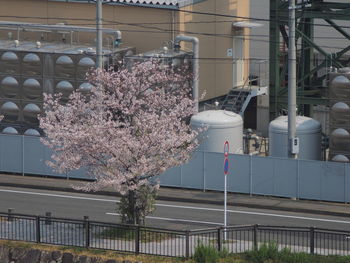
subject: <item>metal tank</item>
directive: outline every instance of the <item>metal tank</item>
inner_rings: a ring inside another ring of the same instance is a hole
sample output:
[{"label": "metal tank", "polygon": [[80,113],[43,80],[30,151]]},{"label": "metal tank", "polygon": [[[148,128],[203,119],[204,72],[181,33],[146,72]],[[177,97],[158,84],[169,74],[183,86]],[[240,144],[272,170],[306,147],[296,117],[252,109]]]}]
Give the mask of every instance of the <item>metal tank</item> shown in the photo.
[{"label": "metal tank", "polygon": [[350,125],[350,108],[348,104],[348,101],[347,103],[343,102],[337,102],[331,107],[330,114],[330,125],[333,127],[345,127]]},{"label": "metal tank", "polygon": [[[15,128],[18,133],[22,134],[28,131],[32,134],[34,129],[39,133],[37,116],[42,112],[43,98],[43,93],[61,93],[63,96],[62,101],[64,102],[74,90],[80,90],[87,93],[92,87],[85,81],[86,73],[90,68],[95,66],[95,59],[96,53],[95,48],[87,45],[31,41],[7,40],[0,40],[0,114],[5,115],[0,125],[0,131],[8,131],[7,127],[11,128]],[[136,49],[129,47],[115,47],[111,49],[106,47],[103,51],[105,67],[114,66],[127,54],[129,55],[134,53]]]},{"label": "metal tank", "polygon": [[350,108],[349,104],[350,92],[350,68],[340,68],[335,72],[329,73],[330,106],[330,117],[329,128],[330,132],[329,147],[329,160],[340,162],[347,162],[350,158]]},{"label": "metal tank", "polygon": [[349,130],[347,130],[343,128],[337,128],[331,132],[330,141],[330,148],[334,150],[335,149],[339,152],[343,153],[350,152],[350,135]]},{"label": "metal tank", "polygon": [[[296,116],[296,135],[299,139],[300,145],[298,157],[300,159],[321,160],[321,126],[319,122],[311,118],[303,116]],[[269,126],[269,155],[275,157],[288,157],[288,116],[280,116],[271,122]]]},{"label": "metal tank", "polygon": [[209,110],[207,111],[200,112],[192,116],[191,121],[191,127],[195,129],[199,129],[203,128],[206,129],[200,136],[199,138],[201,142],[199,149],[204,151],[211,152],[218,152],[222,153],[225,141],[229,141],[230,145],[229,153],[242,153],[243,145],[243,121],[240,115],[233,112],[222,110]]},{"label": "metal tank", "polygon": [[336,155],[330,160],[337,162],[341,162],[345,163],[350,161],[349,160],[346,156],[342,155]]}]

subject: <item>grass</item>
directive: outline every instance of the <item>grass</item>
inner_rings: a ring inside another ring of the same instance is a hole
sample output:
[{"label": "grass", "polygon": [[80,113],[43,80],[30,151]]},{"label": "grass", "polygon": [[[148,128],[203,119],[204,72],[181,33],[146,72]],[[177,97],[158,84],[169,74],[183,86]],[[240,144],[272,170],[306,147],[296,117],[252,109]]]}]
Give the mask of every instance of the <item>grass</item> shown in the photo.
[{"label": "grass", "polygon": [[6,246],[12,248],[37,249],[50,252],[57,251],[71,253],[75,255],[84,255],[92,257],[99,257],[103,260],[114,259],[118,262],[122,262],[126,260],[133,262],[152,263],[191,263],[191,261],[187,261],[183,259],[177,258],[170,258],[158,256],[153,256],[141,255],[137,256],[132,254],[117,252],[108,250],[94,249],[89,249],[78,247],[59,246],[38,244],[26,242],[10,241],[4,240],[0,240],[0,246]]},{"label": "grass", "polygon": [[[284,249],[280,251],[276,250],[277,246],[274,244],[261,245],[258,250],[239,254],[230,254],[226,252],[217,253],[220,255],[213,261],[198,261],[201,263],[207,263],[211,262],[218,263],[350,263],[350,256],[328,256],[312,255],[304,253],[293,253],[288,249]],[[75,255],[84,255],[92,257],[99,257],[103,260],[114,259],[118,262],[123,262],[124,259],[132,262],[153,263],[198,263],[195,258],[187,260],[179,258],[171,258],[156,256],[152,256],[142,255],[138,256],[131,254],[124,253],[107,250],[95,249],[89,249],[77,247],[46,245],[32,243],[0,240],[0,245],[10,247],[20,247],[26,249],[38,249],[46,251],[58,251],[71,253]],[[204,246],[203,246],[201,254],[214,253],[214,252]],[[202,260],[199,256],[197,259]]]},{"label": "grass", "polygon": [[253,263],[350,263],[350,256],[327,256],[315,255],[304,253],[292,253],[290,249],[286,248],[279,251],[277,246],[274,242],[269,244],[264,244],[260,246],[258,250],[251,251],[244,253],[243,257],[246,261],[242,262]]}]

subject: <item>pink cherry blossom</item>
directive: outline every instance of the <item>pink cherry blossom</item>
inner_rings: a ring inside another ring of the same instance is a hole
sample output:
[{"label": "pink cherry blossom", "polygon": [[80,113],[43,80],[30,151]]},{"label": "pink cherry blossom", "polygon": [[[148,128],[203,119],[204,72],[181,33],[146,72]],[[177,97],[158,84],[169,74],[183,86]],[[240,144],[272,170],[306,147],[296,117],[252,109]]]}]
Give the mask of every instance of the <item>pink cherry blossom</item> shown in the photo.
[{"label": "pink cherry blossom", "polygon": [[95,191],[104,187],[112,187],[122,194],[138,189],[140,185],[149,184],[150,179],[161,174],[171,167],[178,166],[189,160],[192,153],[198,145],[196,137],[198,133],[189,127],[189,117],[195,113],[194,106],[195,101],[191,98],[191,76],[186,72],[162,66],[154,60],[135,64],[130,68],[124,68],[118,71],[95,70],[88,73],[87,78],[92,85],[91,92],[87,93],[76,91],[71,94],[67,102],[59,95],[44,94],[44,106],[45,114],[39,117],[40,121],[40,126],[47,135],[41,139],[43,143],[53,149],[52,161],[48,162],[51,167],[60,172],[82,168],[87,169],[89,175],[98,179],[94,182],[88,183],[80,188],[87,191]]}]

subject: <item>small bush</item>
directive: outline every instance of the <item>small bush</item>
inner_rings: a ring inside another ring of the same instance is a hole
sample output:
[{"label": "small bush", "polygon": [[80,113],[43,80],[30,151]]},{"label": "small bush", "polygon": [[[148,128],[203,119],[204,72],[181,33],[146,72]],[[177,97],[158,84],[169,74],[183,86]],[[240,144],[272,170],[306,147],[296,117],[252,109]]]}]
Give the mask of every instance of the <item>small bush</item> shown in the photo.
[{"label": "small bush", "polygon": [[268,244],[264,244],[260,246],[257,250],[246,252],[246,255],[247,259],[254,263],[263,263],[269,260],[272,261],[276,261],[278,258],[279,254],[278,250],[278,246],[274,243],[270,243]]},{"label": "small bush", "polygon": [[195,249],[195,254],[194,252],[193,260],[197,263],[214,263],[218,262],[219,259],[229,258],[233,256],[226,248],[224,248],[220,251],[218,251],[216,247],[209,245],[205,245],[201,243],[199,243],[197,247]]},{"label": "small bush", "polygon": [[219,257],[219,253],[216,248],[212,246],[204,245],[201,243],[195,248],[195,252],[193,258],[197,263],[216,263],[220,256]]}]

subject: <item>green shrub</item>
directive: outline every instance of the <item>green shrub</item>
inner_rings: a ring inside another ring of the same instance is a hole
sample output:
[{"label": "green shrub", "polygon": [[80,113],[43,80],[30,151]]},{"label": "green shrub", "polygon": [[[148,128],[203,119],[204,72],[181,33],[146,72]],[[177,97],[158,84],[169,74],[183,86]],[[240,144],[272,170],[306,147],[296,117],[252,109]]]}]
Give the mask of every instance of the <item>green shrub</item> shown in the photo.
[{"label": "green shrub", "polygon": [[197,263],[216,263],[218,260],[220,256],[219,253],[216,248],[212,246],[204,245],[201,243],[200,242],[196,248],[195,247],[195,252],[193,258]]},{"label": "green shrub", "polygon": [[219,258],[228,258],[234,255],[227,250],[229,249],[224,248],[220,251],[218,251],[216,247],[209,245],[205,245],[200,242],[199,243],[195,249],[195,254],[194,252],[193,260],[197,263],[214,263],[218,262]]},{"label": "green shrub", "polygon": [[279,253],[278,250],[278,246],[274,243],[267,243],[269,244],[264,244],[260,246],[257,250],[246,252],[246,255],[247,259],[254,263],[263,263],[269,260],[272,261],[276,261],[278,258]]}]

